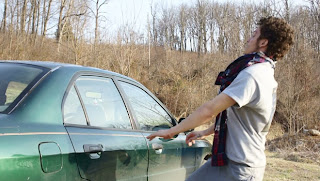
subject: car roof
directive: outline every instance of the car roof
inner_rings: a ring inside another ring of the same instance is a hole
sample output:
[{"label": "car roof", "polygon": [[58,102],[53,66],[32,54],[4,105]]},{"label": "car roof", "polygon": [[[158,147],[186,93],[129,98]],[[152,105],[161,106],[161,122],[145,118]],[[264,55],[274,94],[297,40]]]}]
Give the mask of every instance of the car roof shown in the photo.
[{"label": "car roof", "polygon": [[78,65],[65,63],[58,62],[42,61],[31,61],[13,60],[1,60],[0,63],[13,63],[31,65],[38,66],[51,69],[61,69],[65,68],[72,69],[75,71],[88,71],[100,73],[105,73],[110,75],[115,76],[133,81],[139,84],[140,84],[139,82],[131,78],[121,74],[107,70],[102,69],[98,68],[91,67]]}]

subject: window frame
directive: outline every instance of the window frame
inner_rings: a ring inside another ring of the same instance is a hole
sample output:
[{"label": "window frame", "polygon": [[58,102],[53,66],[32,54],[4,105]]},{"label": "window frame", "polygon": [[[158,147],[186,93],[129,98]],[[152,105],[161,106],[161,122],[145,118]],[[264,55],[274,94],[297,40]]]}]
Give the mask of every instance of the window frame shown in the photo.
[{"label": "window frame", "polygon": [[[63,118],[63,122],[64,126],[68,126],[84,128],[96,129],[109,130],[119,130],[124,131],[122,130],[131,131],[136,130],[136,124],[133,120],[132,117],[132,113],[131,113],[125,100],[125,98],[120,90],[114,75],[103,73],[94,72],[86,71],[80,71],[73,76],[66,90],[62,101],[61,108]],[[81,76],[87,76],[98,77],[107,78],[113,81],[114,84],[122,100],[125,107],[126,113],[127,111],[128,116],[132,129],[111,128],[105,127],[94,126],[90,125],[90,120],[89,122],[88,114],[81,96],[77,86],[75,83]],[[70,91],[70,90],[74,85],[79,100],[80,100],[81,105],[86,119],[87,125],[74,124],[66,123],[64,121],[64,105],[67,97]]]},{"label": "window frame", "polygon": [[[64,123],[64,116],[63,118],[63,122],[64,126],[68,127],[69,126],[74,127],[94,129],[109,130],[118,130],[122,131],[125,130],[131,132],[153,132],[155,131],[150,131],[142,130],[134,114],[132,107],[129,102],[124,91],[119,83],[119,81],[120,81],[131,84],[135,86],[136,86],[144,91],[160,105],[166,112],[170,117],[172,121],[172,125],[174,126],[178,124],[178,123],[174,116],[158,98],[144,86],[140,83],[130,78],[116,74],[114,75],[102,72],[84,71],[79,71],[72,77],[66,90],[65,91],[63,99],[61,105],[62,116],[64,115],[63,106],[64,108],[65,101],[68,94],[72,86],[75,86],[76,92],[77,90],[77,95],[80,101],[83,108],[87,123],[87,125],[80,125],[76,124]],[[122,99],[125,106],[126,111],[127,111],[132,128],[133,129],[122,129],[114,128],[100,127],[92,126],[88,125],[88,115],[85,108],[83,107],[84,105],[82,101],[81,97],[75,84],[75,81],[81,76],[94,76],[99,77],[110,78],[114,83]]]},{"label": "window frame", "polygon": [[[84,108],[84,104],[79,92],[78,88],[77,87],[74,83],[74,81],[69,88],[68,86],[68,91],[66,92],[64,97],[63,100],[62,110],[63,124],[65,125],[82,126],[90,126],[89,120],[87,116],[86,109]],[[64,106],[66,102],[67,97],[68,97],[70,92],[72,88],[74,88],[76,93],[76,95],[79,101],[82,108],[82,112],[83,111],[86,123],[86,125],[79,124],[65,123]]]},{"label": "window frame", "polygon": [[128,105],[135,123],[136,123],[137,126],[137,130],[144,132],[156,132],[154,131],[142,130],[135,114],[132,107],[131,103],[130,103],[128,98],[119,82],[122,82],[130,84],[139,88],[142,90],[152,98],[170,117],[171,119],[171,123],[174,127],[175,126],[178,124],[177,121],[172,114],[160,100],[151,92],[144,86],[138,82],[135,82],[130,80],[117,77],[116,80],[117,85],[119,88],[121,92],[121,93],[125,99],[127,105]]}]

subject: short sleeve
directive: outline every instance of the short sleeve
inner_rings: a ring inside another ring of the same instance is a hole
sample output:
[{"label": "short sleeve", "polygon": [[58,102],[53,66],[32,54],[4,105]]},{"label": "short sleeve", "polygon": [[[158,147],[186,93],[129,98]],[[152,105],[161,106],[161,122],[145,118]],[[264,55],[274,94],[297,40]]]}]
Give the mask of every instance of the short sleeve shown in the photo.
[{"label": "short sleeve", "polygon": [[256,90],[258,89],[257,84],[254,78],[248,73],[244,71],[243,71],[239,73],[239,74],[234,80],[223,92],[223,93],[228,95],[229,96],[235,101],[236,101],[239,107],[240,108],[251,103],[252,102],[257,98],[258,91]]}]

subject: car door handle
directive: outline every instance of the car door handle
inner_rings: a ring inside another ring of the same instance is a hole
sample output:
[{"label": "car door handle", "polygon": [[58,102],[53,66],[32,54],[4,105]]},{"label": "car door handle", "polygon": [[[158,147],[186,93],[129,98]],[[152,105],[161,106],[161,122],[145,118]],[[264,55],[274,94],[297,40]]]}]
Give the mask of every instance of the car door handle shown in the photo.
[{"label": "car door handle", "polygon": [[103,150],[103,146],[100,144],[85,144],[84,146],[83,144],[84,152],[87,153],[91,153],[89,154],[94,153],[101,153]]},{"label": "car door handle", "polygon": [[153,143],[152,145],[152,149],[155,150],[156,155],[157,154],[161,154],[163,149],[163,145],[158,143]]}]

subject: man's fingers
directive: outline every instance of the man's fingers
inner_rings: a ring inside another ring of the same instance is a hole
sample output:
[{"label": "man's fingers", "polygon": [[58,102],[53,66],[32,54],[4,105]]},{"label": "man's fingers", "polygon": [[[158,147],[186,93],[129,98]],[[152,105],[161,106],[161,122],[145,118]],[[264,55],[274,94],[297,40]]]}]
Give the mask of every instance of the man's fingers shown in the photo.
[{"label": "man's fingers", "polygon": [[193,133],[188,134],[186,138],[188,140],[189,140],[195,136],[196,135],[192,132]]},{"label": "man's fingers", "polygon": [[156,137],[161,137],[165,138],[165,137],[162,133],[158,131],[158,132],[148,135],[150,136],[145,137],[150,140],[150,141],[154,139]]},{"label": "man's fingers", "polygon": [[150,140],[150,141],[156,137],[160,137],[165,139],[169,139],[173,137],[169,134],[168,130],[159,130],[158,132],[148,135],[150,136],[145,137]]},{"label": "man's fingers", "polygon": [[197,139],[197,136],[195,135],[191,135],[193,136],[189,136],[186,140],[186,144],[187,142],[188,146],[192,146],[192,144],[195,144],[195,139]]},{"label": "man's fingers", "polygon": [[153,140],[156,136],[152,134],[150,135],[145,138],[149,139],[149,141]]},{"label": "man's fingers", "polygon": [[193,146],[191,145],[195,144],[195,140],[191,140],[187,142],[188,146]]}]

